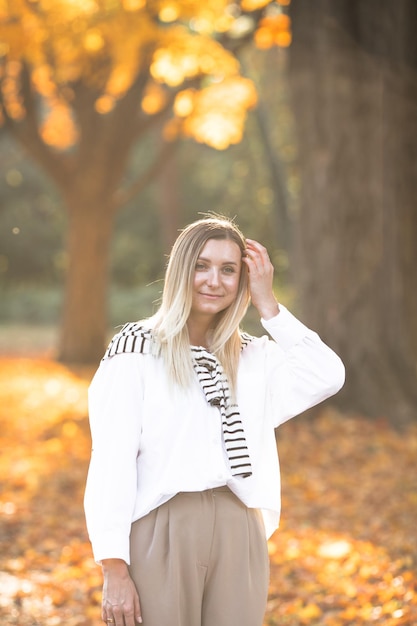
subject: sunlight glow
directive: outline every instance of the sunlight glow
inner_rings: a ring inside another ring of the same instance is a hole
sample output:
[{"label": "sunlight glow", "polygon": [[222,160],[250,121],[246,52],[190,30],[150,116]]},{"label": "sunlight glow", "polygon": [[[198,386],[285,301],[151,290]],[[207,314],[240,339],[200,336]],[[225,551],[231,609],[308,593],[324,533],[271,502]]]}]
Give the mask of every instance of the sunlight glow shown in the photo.
[{"label": "sunlight glow", "polygon": [[258,9],[260,9],[264,7],[268,4],[270,0],[242,0],[241,5],[242,10],[245,11],[254,11]]},{"label": "sunlight glow", "polygon": [[142,100],[141,106],[143,111],[149,115],[153,115],[157,113],[162,110],[165,105],[167,100],[167,96],[165,92],[161,86],[155,83],[151,83],[147,86],[145,94]]},{"label": "sunlight glow", "polygon": [[196,55],[188,54],[176,55],[167,49],[158,50],[155,56],[154,61],[151,66],[151,73],[154,78],[160,81],[164,81],[170,86],[174,87],[179,85],[187,78],[195,76],[199,70],[199,60]]},{"label": "sunlight glow", "polygon": [[96,0],[43,0],[42,4],[45,5],[45,10],[49,10],[48,9],[52,3],[55,9],[59,9],[59,4],[63,9],[68,8],[73,9],[74,13],[78,12],[89,13],[93,13],[98,10],[98,6]]},{"label": "sunlight glow", "polygon": [[146,5],[146,0],[122,0],[122,4],[125,10],[128,11],[136,11],[141,9],[145,7]]},{"label": "sunlight glow", "polygon": [[226,117],[219,112],[213,111],[194,124],[190,123],[189,127],[197,141],[207,144],[219,150],[224,150],[232,143],[238,143],[242,136],[242,134],[232,118]]},{"label": "sunlight glow", "polygon": [[185,117],[183,127],[183,133],[218,150],[225,150],[229,145],[238,143],[242,139],[247,110],[255,106],[257,100],[256,91],[252,81],[239,77],[234,77],[213,84],[199,92],[194,92],[187,90],[183,92],[176,102],[176,114]]},{"label": "sunlight glow", "polygon": [[345,557],[351,552],[352,548],[351,544],[345,540],[339,540],[337,541],[329,541],[321,544],[317,551],[319,556],[324,558],[331,559],[340,559]]},{"label": "sunlight glow", "polygon": [[22,97],[20,91],[20,80],[21,64],[16,61],[14,62],[9,62],[6,68],[5,75],[2,81],[2,95],[5,108],[8,114],[12,119],[19,120],[23,119],[25,115],[25,110],[24,110]]},{"label": "sunlight glow", "polygon": [[180,117],[185,117],[191,114],[194,106],[195,90],[190,89],[179,92],[177,95],[174,104],[174,113]]},{"label": "sunlight glow", "polygon": [[78,138],[78,130],[71,116],[70,110],[66,103],[53,98],[50,102],[50,112],[40,128],[40,133],[45,143],[55,148],[64,150],[73,146],[76,142]]},{"label": "sunlight glow", "polygon": [[267,49],[274,46],[283,47],[288,47],[291,43],[292,39],[291,28],[291,21],[289,16],[281,13],[271,15],[267,16],[260,21],[259,26],[254,35],[256,46],[261,49]]},{"label": "sunlight glow", "polygon": [[110,112],[114,107],[115,103],[115,99],[111,96],[106,94],[97,99],[95,103],[95,108],[97,112],[104,115]]},{"label": "sunlight glow", "polygon": [[90,29],[86,34],[84,38],[84,48],[89,52],[96,52],[103,48],[105,43],[103,37],[101,33],[98,29]]},{"label": "sunlight glow", "polygon": [[122,95],[128,90],[132,83],[134,76],[135,70],[136,69],[127,64],[123,65],[121,64],[115,67],[108,81],[106,86],[106,90],[108,94],[113,96],[117,98]]},{"label": "sunlight glow", "polygon": [[163,22],[167,23],[175,21],[179,16],[179,12],[177,4],[167,4],[163,6],[159,12],[159,19]]}]

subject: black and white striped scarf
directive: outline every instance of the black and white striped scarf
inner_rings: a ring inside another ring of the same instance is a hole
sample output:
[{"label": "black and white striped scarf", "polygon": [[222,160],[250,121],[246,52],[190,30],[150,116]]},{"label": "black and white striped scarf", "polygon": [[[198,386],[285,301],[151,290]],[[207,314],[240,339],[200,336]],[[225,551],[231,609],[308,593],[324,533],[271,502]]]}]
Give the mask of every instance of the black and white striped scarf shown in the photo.
[{"label": "black and white striped scarf", "polygon": [[[232,402],[230,388],[221,363],[214,355],[202,347],[191,346],[191,351],[193,366],[207,401],[210,405],[218,407],[221,416],[223,439],[231,470],[233,476],[249,477],[252,473],[250,459],[242,422],[237,404]],[[112,339],[105,353],[103,360],[122,353],[134,353],[153,354],[153,332],[137,323],[127,323]],[[243,332],[242,337],[242,350],[254,338]]]}]

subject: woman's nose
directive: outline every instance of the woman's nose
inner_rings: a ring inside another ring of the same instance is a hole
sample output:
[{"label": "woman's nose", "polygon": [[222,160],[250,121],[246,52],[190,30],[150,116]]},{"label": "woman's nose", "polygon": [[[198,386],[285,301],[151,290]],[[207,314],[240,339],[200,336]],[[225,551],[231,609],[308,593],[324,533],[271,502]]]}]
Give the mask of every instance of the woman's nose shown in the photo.
[{"label": "woman's nose", "polygon": [[219,271],[215,268],[211,268],[207,278],[207,283],[211,286],[215,286],[219,284],[220,280]]}]

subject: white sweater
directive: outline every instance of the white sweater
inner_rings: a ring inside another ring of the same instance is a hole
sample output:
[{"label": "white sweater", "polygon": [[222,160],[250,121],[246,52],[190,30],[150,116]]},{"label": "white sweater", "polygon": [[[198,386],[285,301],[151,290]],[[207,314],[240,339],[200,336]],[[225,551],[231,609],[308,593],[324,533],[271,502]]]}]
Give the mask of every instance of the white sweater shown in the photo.
[{"label": "white sweater", "polygon": [[254,339],[241,353],[237,384],[237,399],[251,460],[253,474],[250,478],[232,477],[223,444],[219,409],[208,404],[197,378],[191,389],[183,390],[170,386],[162,359],[149,354],[120,354],[101,362],[89,389],[89,409],[93,448],[85,495],[85,506],[87,525],[95,559],[120,558],[129,563],[129,540],[131,524],[181,491],[200,491],[226,484],[247,506],[262,509],[267,537],[278,527],[280,512],[280,474],[274,429],[284,422],[336,393],[344,383],[344,367],[339,357],[312,331],[299,321],[281,304],[280,313],[270,321],[260,320],[274,341],[265,336]]}]

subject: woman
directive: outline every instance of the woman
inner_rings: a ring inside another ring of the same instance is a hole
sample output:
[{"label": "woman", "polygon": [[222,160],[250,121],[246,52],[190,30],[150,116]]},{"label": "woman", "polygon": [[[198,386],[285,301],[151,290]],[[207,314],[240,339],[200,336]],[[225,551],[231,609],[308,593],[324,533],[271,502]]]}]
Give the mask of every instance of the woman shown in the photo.
[{"label": "woman", "polygon": [[[274,429],[285,421],[336,393],[344,382],[344,368],[338,356],[276,300],[273,293],[273,267],[264,246],[243,236],[235,224],[226,218],[212,217],[195,222],[182,231],[174,246],[167,267],[161,307],[149,320],[126,325],[113,339],[92,382],[89,397],[93,449],[85,497],[87,523],[95,558],[102,566],[104,578],[102,620],[116,626],[134,626],[136,622],[152,626],[262,626],[266,604],[269,572],[266,540],[278,526],[280,510],[280,481]],[[271,339],[250,337],[238,329],[250,299]]]}]

